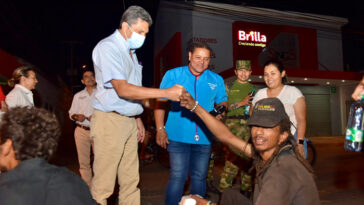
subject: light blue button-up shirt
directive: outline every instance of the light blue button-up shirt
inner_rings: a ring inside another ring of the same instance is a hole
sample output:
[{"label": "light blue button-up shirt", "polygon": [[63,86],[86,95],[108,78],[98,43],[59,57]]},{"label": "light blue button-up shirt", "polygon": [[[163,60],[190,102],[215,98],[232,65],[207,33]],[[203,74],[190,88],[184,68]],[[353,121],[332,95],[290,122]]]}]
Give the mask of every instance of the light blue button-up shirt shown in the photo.
[{"label": "light blue button-up shirt", "polygon": [[92,56],[94,66],[97,85],[97,91],[95,96],[94,107],[95,109],[106,112],[110,112],[114,111],[126,116],[132,116],[140,114],[144,111],[140,100],[132,100],[119,97],[111,84],[111,80],[125,80],[129,83],[134,85],[141,86],[142,82],[142,66],[138,64],[138,60],[134,51],[132,50],[133,60],[129,54],[130,48],[128,42],[123,37],[117,29],[113,34],[102,40],[97,44],[93,51]]}]

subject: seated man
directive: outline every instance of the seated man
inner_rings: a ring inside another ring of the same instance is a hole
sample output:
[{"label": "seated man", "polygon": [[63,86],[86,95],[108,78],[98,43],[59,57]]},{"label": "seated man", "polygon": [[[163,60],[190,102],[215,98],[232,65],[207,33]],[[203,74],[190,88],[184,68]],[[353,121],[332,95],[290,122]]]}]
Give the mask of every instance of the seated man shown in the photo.
[{"label": "seated man", "polygon": [[55,116],[44,109],[24,107],[15,107],[6,112],[2,118],[0,126],[0,169],[2,173],[0,175],[0,201],[1,205],[21,205],[25,204],[30,205],[50,204],[54,205],[83,204],[96,204],[91,195],[87,185],[81,178],[64,168],[59,168],[48,163],[47,161],[55,151],[58,143],[58,139],[60,135],[60,126]]},{"label": "seated man", "polygon": [[[263,99],[257,102],[253,109],[251,118],[247,121],[251,129],[252,140],[253,146],[235,136],[219,121],[212,116],[194,101],[189,93],[184,93],[181,99],[181,106],[195,112],[204,122],[212,133],[222,142],[235,147],[253,159],[253,165],[256,171],[255,186],[253,194],[253,204],[257,205],[266,204],[274,205],[295,204],[309,204],[311,205],[320,204],[318,192],[312,174],[312,169],[308,163],[303,159],[299,153],[293,137],[290,131],[290,127],[291,123],[280,100],[276,98],[269,98]],[[242,204],[244,195],[227,196],[222,195],[221,204]],[[208,204],[207,200],[194,196],[198,204]]]}]

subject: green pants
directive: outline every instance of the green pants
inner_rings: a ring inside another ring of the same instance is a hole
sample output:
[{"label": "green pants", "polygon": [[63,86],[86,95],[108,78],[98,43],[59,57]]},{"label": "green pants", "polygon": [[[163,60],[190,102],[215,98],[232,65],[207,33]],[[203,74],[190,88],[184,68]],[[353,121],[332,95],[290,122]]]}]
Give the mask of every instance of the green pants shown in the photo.
[{"label": "green pants", "polygon": [[[228,188],[232,186],[234,178],[235,178],[239,171],[239,164],[240,166],[241,173],[240,174],[241,186],[241,190],[246,191],[252,191],[252,178],[247,172],[251,165],[251,159],[247,157],[239,150],[229,145],[229,149],[226,149],[225,156],[226,162],[223,171],[221,175],[219,186],[220,190],[223,191]],[[250,130],[247,124],[247,121],[243,119],[228,119],[226,120],[226,124],[230,131],[236,136],[244,140],[245,141],[249,141],[250,135]]]}]

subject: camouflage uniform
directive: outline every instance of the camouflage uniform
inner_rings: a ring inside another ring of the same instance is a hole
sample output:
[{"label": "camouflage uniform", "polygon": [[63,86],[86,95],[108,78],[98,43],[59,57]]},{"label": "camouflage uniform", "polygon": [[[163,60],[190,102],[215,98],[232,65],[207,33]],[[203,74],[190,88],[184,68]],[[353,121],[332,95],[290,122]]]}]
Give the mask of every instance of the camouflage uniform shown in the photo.
[{"label": "camouflage uniform", "polygon": [[[248,95],[248,93],[253,87],[250,83],[242,84],[235,81],[232,85],[226,85],[226,92],[228,93],[229,103],[231,106],[227,115],[226,125],[233,134],[247,142],[250,136],[250,130],[245,119],[243,119],[244,111],[244,107],[233,107],[232,105],[240,101]],[[250,192],[252,189],[252,177],[246,173],[251,165],[251,160],[235,148],[228,146],[230,147],[225,149],[225,156],[226,162],[223,171],[221,175],[219,186],[219,191],[223,191],[227,188],[231,187],[234,179],[239,171],[239,166],[241,170],[241,190]],[[242,69],[251,70],[251,62],[247,60],[238,60],[236,63],[236,70]],[[208,184],[212,184],[213,178],[212,172],[214,163],[213,154],[210,160],[207,180]]]},{"label": "camouflage uniform", "polygon": [[[231,187],[234,179],[238,173],[239,169],[237,165],[239,161],[238,160],[234,160],[234,157],[228,156],[227,157],[223,171],[221,175],[219,186],[220,191],[224,191],[227,188]],[[240,175],[241,183],[241,190],[246,191],[252,191],[252,178],[247,172],[248,168],[249,168],[251,163],[251,159],[247,157],[237,149],[230,146],[226,151],[225,155],[233,155],[235,154],[244,159],[243,160],[242,164],[246,166],[241,166],[241,177]],[[227,119],[226,124],[230,131],[235,135],[245,141],[249,141],[250,135],[250,130],[246,123],[246,120],[242,119]],[[233,158],[230,162],[229,158]]]},{"label": "camouflage uniform", "polygon": [[[250,130],[247,125],[247,121],[244,115],[244,107],[236,107],[233,105],[239,102],[248,95],[251,90],[255,88],[249,83],[240,83],[236,81],[229,87],[228,94],[229,111],[227,114],[227,119],[225,123],[231,132],[236,136],[244,140],[245,141],[249,141],[250,135]],[[234,178],[238,173],[240,167],[241,173],[241,190],[250,192],[252,189],[252,177],[246,173],[251,165],[251,159],[245,156],[237,149],[233,147],[229,146],[229,149],[226,149],[225,156],[226,161],[220,181],[219,187],[221,191],[232,186]],[[236,60],[236,70],[245,69],[251,71],[251,62],[247,60]]]},{"label": "camouflage uniform", "polygon": [[214,152],[211,152],[209,164],[207,178],[207,183],[212,183],[214,178],[213,175],[214,158],[214,154],[215,156]]}]

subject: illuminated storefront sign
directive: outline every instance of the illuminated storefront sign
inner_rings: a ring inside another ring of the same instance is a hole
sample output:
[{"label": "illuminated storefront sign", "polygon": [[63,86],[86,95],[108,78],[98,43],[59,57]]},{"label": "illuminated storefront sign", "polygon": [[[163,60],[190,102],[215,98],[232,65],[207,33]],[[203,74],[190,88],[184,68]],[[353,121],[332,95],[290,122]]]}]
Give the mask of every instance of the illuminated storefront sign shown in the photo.
[{"label": "illuminated storefront sign", "polygon": [[262,47],[266,47],[267,39],[266,35],[261,34],[259,31],[252,31],[248,32],[248,33],[243,30],[239,30],[238,33],[238,45],[245,46],[251,46]]},{"label": "illuminated storefront sign", "polygon": [[317,35],[315,29],[282,25],[274,25],[239,21],[235,21],[232,25],[233,62],[242,59],[251,61],[252,71],[259,73],[263,73],[263,66],[266,61],[270,59],[276,59],[282,62],[287,69],[318,69],[318,62]]}]

